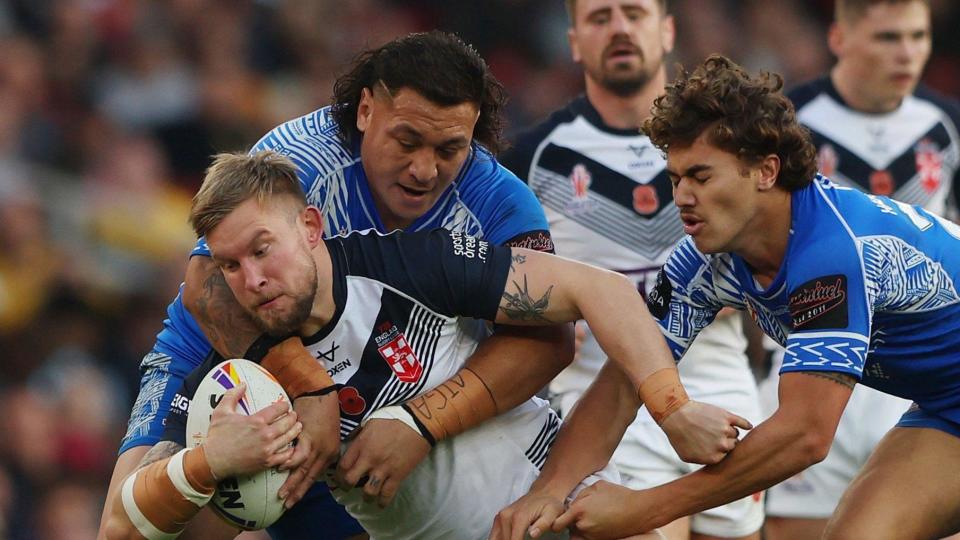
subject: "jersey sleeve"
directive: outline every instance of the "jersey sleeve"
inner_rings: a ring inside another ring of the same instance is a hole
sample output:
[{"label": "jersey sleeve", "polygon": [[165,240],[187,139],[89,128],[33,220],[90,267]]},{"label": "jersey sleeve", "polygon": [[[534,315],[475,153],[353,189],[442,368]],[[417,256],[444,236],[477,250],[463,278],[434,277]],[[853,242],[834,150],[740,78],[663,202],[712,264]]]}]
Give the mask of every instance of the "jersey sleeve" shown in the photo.
[{"label": "jersey sleeve", "polygon": [[425,232],[395,232],[388,235],[380,235],[374,232],[354,233],[342,241],[351,275],[369,277],[397,290],[440,314],[451,317],[460,316],[491,320],[495,318],[511,261],[511,250],[466,234],[440,229]]},{"label": "jersey sleeve", "polygon": [[723,306],[715,291],[712,270],[706,257],[696,249],[691,239],[687,237],[679,243],[667,260],[657,277],[656,283],[647,298],[648,308],[656,320],[675,359],[679,361],[700,331],[714,320],[717,314]]},{"label": "jersey sleeve", "polygon": [[462,182],[460,196],[482,224],[484,239],[495,245],[506,245],[553,253],[554,248],[547,221],[542,207],[533,192],[515,175],[502,165],[485,149],[477,146],[464,174],[471,177],[470,182]]},{"label": "jersey sleeve", "polygon": [[872,314],[870,309],[863,262],[856,241],[842,232],[825,236],[791,254],[787,286],[789,315],[793,329],[787,338],[781,373],[800,371],[833,371],[846,373],[861,378],[868,350]]}]

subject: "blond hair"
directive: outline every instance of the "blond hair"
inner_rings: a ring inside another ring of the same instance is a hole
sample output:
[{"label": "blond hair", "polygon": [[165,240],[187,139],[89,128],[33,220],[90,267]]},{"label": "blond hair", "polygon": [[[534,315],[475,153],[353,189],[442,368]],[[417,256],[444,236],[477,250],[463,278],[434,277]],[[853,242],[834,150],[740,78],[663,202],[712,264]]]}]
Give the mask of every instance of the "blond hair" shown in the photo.
[{"label": "blond hair", "polygon": [[252,155],[240,153],[223,153],[216,155],[206,173],[201,187],[193,199],[190,214],[190,223],[199,238],[205,236],[229,214],[246,201],[255,196],[260,204],[282,195],[290,197],[297,203],[298,210],[304,208],[307,203],[298,178],[296,165],[287,157],[272,151],[262,151]]}]

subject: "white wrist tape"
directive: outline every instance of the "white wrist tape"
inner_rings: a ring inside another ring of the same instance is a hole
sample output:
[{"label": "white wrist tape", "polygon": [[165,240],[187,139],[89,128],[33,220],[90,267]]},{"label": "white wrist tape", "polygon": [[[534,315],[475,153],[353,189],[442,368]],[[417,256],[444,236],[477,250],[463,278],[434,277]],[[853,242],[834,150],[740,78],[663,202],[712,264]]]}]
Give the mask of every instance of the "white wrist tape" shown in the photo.
[{"label": "white wrist tape", "polygon": [[183,466],[184,455],[190,450],[182,449],[171,458],[167,465],[167,473],[174,486],[185,498],[198,507],[204,507],[211,499],[214,493],[206,494],[202,493],[195,489],[189,482],[186,477]]},{"label": "white wrist tape", "polygon": [[375,411],[365,418],[361,423],[361,427],[365,425],[369,420],[377,418],[382,419],[392,419],[401,421],[417,433],[422,436],[420,430],[411,414],[401,406],[397,405],[382,408]]},{"label": "white wrist tape", "polygon": [[144,516],[136,503],[133,491],[136,477],[142,471],[137,471],[136,473],[129,475],[122,486],[121,491],[122,503],[128,517],[139,533],[148,540],[171,540],[177,537],[180,533],[168,533],[160,530]]}]

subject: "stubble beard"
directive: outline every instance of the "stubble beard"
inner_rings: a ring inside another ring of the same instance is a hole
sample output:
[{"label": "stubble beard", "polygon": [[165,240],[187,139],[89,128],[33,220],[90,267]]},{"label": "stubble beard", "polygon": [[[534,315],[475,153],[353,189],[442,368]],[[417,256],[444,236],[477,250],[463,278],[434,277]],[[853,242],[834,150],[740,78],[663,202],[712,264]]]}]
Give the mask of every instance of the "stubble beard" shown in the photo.
[{"label": "stubble beard", "polygon": [[641,65],[635,70],[628,70],[612,68],[607,68],[602,63],[599,71],[594,78],[603,87],[618,97],[630,97],[642,91],[653,78],[654,74],[659,70],[662,63],[662,59],[654,65],[650,64],[641,51]]},{"label": "stubble beard", "polygon": [[267,319],[253,313],[253,319],[258,328],[263,332],[275,338],[283,338],[297,333],[310,316],[318,288],[318,283],[316,263],[310,254],[302,263],[305,269],[309,270],[308,276],[301,282],[305,284],[297,289],[304,292],[294,295],[294,308],[288,313],[275,318]]}]

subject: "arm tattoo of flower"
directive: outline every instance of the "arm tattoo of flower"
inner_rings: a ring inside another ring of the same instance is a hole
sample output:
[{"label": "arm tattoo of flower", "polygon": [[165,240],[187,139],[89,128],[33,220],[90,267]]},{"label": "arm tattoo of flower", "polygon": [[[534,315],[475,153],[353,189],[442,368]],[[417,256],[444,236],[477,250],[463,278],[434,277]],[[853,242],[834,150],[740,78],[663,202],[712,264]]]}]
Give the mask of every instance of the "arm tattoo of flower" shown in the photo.
[{"label": "arm tattoo of flower", "polygon": [[549,286],[543,296],[538,299],[534,300],[529,293],[528,283],[526,275],[524,275],[522,286],[514,280],[513,284],[517,291],[514,295],[505,290],[502,296],[506,303],[500,306],[500,310],[504,312],[509,318],[515,320],[553,322],[544,316],[548,306],[553,285]]}]

